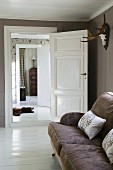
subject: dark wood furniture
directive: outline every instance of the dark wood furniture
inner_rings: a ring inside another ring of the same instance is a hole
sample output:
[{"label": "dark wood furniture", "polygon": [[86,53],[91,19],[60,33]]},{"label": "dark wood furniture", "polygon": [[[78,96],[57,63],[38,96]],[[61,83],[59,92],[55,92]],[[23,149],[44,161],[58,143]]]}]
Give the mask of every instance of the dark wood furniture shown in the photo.
[{"label": "dark wood furniture", "polygon": [[30,68],[29,72],[29,76],[30,90],[30,96],[37,96],[37,68],[33,67],[34,68]]}]

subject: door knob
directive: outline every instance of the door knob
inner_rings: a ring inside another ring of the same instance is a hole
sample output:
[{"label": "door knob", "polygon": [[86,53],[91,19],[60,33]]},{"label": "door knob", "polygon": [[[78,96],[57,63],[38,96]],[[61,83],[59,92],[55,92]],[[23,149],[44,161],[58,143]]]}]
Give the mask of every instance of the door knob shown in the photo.
[{"label": "door knob", "polygon": [[88,74],[85,73],[80,74],[86,76]]}]

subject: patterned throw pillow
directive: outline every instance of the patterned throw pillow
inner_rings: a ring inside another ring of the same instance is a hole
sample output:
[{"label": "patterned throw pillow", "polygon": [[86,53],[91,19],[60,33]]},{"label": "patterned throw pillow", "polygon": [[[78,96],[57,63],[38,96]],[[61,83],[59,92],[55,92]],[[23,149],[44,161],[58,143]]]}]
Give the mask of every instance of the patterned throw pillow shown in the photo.
[{"label": "patterned throw pillow", "polygon": [[111,164],[113,163],[113,128],[105,137],[102,143],[102,146],[108,158],[109,159]]},{"label": "patterned throw pillow", "polygon": [[84,114],[81,118],[78,123],[78,127],[83,131],[85,132],[85,134],[90,138],[88,139],[93,139],[101,130],[103,126],[106,121],[106,120],[100,117],[99,117],[92,113],[92,111],[88,111],[88,112]]}]

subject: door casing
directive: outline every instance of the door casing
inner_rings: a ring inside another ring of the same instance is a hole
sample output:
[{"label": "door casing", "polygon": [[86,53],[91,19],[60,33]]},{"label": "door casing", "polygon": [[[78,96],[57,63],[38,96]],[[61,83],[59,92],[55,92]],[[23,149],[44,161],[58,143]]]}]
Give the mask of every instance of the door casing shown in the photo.
[{"label": "door casing", "polygon": [[5,59],[5,127],[10,127],[14,125],[14,123],[12,123],[12,85],[11,81],[12,83],[11,76],[11,61],[12,63],[11,58],[11,33],[19,33],[36,34],[48,34],[52,33],[57,32],[57,28],[55,27],[30,27],[14,26],[4,26],[4,51],[5,57],[4,55]]}]

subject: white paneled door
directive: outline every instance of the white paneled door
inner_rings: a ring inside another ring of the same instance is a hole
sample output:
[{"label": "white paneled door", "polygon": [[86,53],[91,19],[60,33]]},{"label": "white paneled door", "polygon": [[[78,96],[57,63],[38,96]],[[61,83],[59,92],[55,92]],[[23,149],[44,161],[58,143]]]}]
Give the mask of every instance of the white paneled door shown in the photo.
[{"label": "white paneled door", "polygon": [[68,112],[86,112],[87,110],[87,96],[88,68],[88,60],[87,47],[87,43],[80,42],[82,41],[84,36],[87,36],[87,30],[82,30],[80,31],[64,32],[51,34],[51,64],[51,88],[52,86],[51,93],[51,111],[52,119],[57,118],[55,117],[59,118],[63,115]]}]

